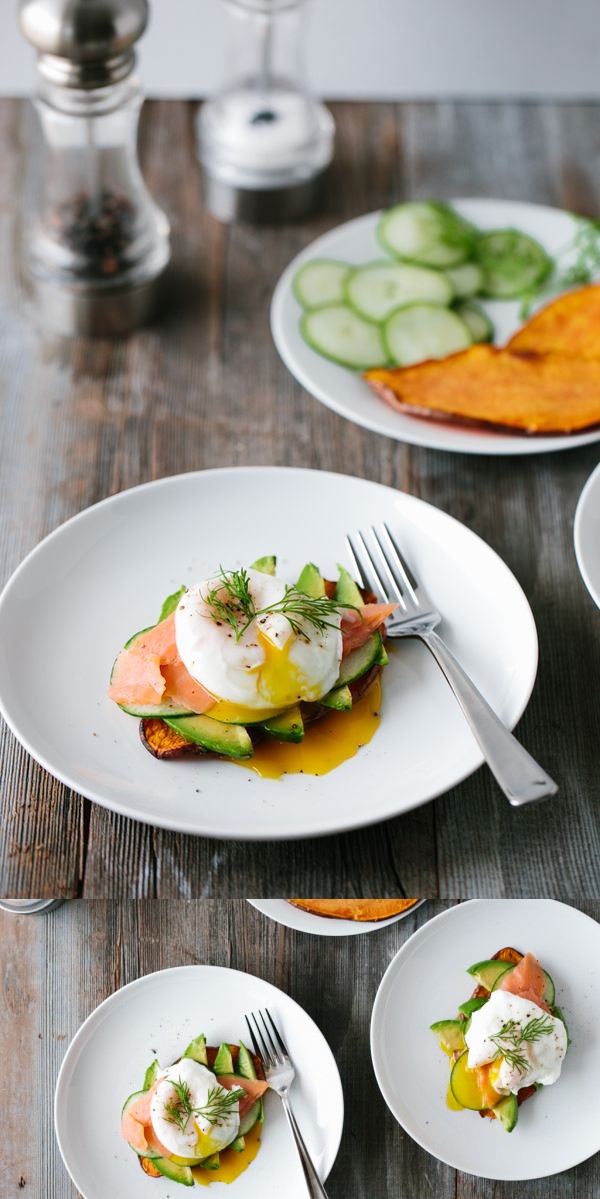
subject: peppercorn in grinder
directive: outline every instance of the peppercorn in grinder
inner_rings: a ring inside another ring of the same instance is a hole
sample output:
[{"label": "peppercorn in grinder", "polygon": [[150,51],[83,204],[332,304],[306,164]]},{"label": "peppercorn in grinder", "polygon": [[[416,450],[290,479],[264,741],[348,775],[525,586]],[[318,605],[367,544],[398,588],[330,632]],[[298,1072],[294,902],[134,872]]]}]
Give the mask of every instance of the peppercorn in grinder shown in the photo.
[{"label": "peppercorn in grinder", "polygon": [[45,139],[44,177],[29,241],[29,261],[44,326],[58,334],[122,335],[139,326],[152,315],[157,305],[159,281],[170,258],[169,221],[151,198],[142,176],[137,157],[137,127],[143,95],[135,71],[135,44],[145,30],[149,12],[146,0],[20,0],[21,30],[37,51],[39,83],[36,101]]}]

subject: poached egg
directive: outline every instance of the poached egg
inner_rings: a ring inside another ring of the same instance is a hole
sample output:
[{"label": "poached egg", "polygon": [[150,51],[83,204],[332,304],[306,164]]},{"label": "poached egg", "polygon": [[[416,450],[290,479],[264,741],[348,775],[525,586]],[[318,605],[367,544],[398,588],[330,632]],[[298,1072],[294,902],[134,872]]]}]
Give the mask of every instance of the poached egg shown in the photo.
[{"label": "poached egg", "polygon": [[[240,1124],[239,1105],[237,1101],[216,1117],[208,1102],[232,1094],[219,1085],[214,1074],[206,1067],[190,1059],[184,1058],[164,1072],[151,1101],[151,1122],[155,1133],[161,1143],[181,1165],[208,1157],[231,1144],[238,1134]],[[173,1083],[185,1088],[190,1105],[195,1111],[187,1117],[180,1104],[178,1092]],[[198,1109],[202,1109],[212,1116],[212,1123],[208,1116]],[[176,1113],[176,1119],[172,1118],[174,1108]]]},{"label": "poached egg", "polygon": [[[517,1094],[520,1088],[535,1084],[550,1085],[558,1080],[567,1048],[567,1032],[563,1021],[547,1012],[533,1001],[503,990],[492,991],[487,1003],[472,1014],[470,1027],[464,1036],[468,1051],[467,1063],[470,1070],[492,1063],[489,1076],[490,1083],[500,1095]],[[507,1060],[502,1054],[503,1044],[512,1049],[528,1024],[534,1020],[538,1021],[538,1030],[544,1030],[532,1040],[523,1040],[515,1050],[523,1060],[518,1065]]]},{"label": "poached egg", "polygon": [[[302,701],[313,702],[322,698],[337,682],[342,654],[341,613],[335,612],[327,615],[327,627],[320,630],[294,614],[299,629],[294,630],[286,616],[279,612],[258,614],[238,639],[230,623],[220,619],[206,601],[215,588],[220,598],[228,600],[221,578],[206,579],[192,587],[182,596],[175,614],[175,632],[178,652],[188,672],[217,702],[207,713],[217,719],[245,722],[262,719]],[[287,585],[279,579],[249,568],[247,574],[250,596],[257,612],[283,600]]]}]

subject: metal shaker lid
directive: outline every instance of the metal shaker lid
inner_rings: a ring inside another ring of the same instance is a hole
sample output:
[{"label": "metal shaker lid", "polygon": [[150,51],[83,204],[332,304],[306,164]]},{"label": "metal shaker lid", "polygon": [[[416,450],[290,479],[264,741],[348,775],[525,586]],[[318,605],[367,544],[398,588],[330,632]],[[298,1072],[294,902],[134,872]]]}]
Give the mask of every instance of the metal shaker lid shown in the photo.
[{"label": "metal shaker lid", "polygon": [[61,905],[65,901],[58,899],[2,899],[0,902],[0,909],[19,915],[33,915],[46,914],[54,910]]},{"label": "metal shaker lid", "polygon": [[45,80],[53,84],[85,89],[107,86],[124,78],[132,71],[135,61],[134,46],[145,30],[148,19],[148,0],[20,0],[20,23],[23,34],[38,52],[38,69]]}]

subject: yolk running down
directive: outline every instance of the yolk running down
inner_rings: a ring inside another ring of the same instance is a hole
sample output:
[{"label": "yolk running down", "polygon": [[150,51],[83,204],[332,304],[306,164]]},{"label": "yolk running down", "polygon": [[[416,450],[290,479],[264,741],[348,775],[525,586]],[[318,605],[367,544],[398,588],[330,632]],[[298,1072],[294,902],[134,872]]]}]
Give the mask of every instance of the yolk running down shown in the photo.
[{"label": "yolk running down", "polygon": [[266,738],[257,746],[251,759],[235,764],[253,770],[262,778],[278,778],[287,773],[303,773],[318,776],[326,774],[357,753],[360,748],[372,739],[380,723],[381,689],[380,680],[376,679],[363,697],[347,712],[331,712],[307,729],[303,740],[299,743],[289,743]]},{"label": "yolk running down", "polygon": [[292,637],[280,648],[259,632],[258,637],[265,654],[264,662],[257,669],[259,695],[270,706],[259,712],[255,709],[224,700],[218,700],[216,704],[208,710],[208,715],[214,718],[234,723],[252,723],[258,719],[265,720],[302,699],[307,701],[314,700],[320,693],[315,687],[311,688],[310,679],[290,658],[290,653],[293,643]]},{"label": "yolk running down", "polygon": [[260,1148],[261,1140],[262,1125],[258,1122],[245,1137],[245,1147],[239,1154],[230,1148],[221,1152],[219,1170],[209,1170],[202,1167],[194,1167],[192,1171],[195,1181],[201,1185],[207,1186],[214,1182],[230,1183],[236,1180],[248,1167],[256,1157]]}]

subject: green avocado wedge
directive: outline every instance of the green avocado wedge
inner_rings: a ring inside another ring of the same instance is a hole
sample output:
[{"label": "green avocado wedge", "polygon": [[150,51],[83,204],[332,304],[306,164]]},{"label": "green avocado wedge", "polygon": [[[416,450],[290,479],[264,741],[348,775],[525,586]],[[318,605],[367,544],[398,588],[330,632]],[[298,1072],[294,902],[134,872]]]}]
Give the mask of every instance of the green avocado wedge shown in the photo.
[{"label": "green avocado wedge", "polygon": [[237,1065],[237,1072],[241,1077],[253,1080],[257,1079],[257,1074],[253,1059],[250,1052],[241,1040],[239,1042],[239,1053]]},{"label": "green avocado wedge", "polygon": [[338,564],[339,577],[335,589],[335,598],[336,602],[343,606],[353,608],[359,608],[365,605],[359,587],[348,571],[344,566]]},{"label": "green avocado wedge", "polygon": [[267,555],[257,559],[251,564],[250,569],[256,570],[257,572],[266,574],[271,576],[275,576],[276,572],[277,559],[275,555]]},{"label": "green avocado wedge", "polygon": [[276,739],[289,742],[301,742],[304,737],[304,725],[299,705],[295,705],[267,721],[262,723],[261,728],[268,734]]},{"label": "green avocado wedge", "polygon": [[212,1069],[216,1075],[229,1075],[235,1073],[234,1069],[233,1060],[231,1049],[228,1043],[222,1043],[217,1053]]},{"label": "green avocado wedge", "polygon": [[198,1163],[203,1169],[212,1170],[218,1170],[220,1166],[220,1153],[216,1152]]},{"label": "green avocado wedge", "polygon": [[511,1094],[504,1097],[493,1109],[495,1118],[498,1119],[505,1131],[509,1133],[513,1131],[518,1121],[518,1100],[516,1095]]},{"label": "green avocado wedge", "polygon": [[156,1157],[151,1159],[154,1165],[160,1172],[164,1176],[172,1181],[189,1187],[195,1185],[191,1167],[178,1165],[167,1158]]},{"label": "green avocado wedge", "polygon": [[325,595],[325,582],[318,567],[313,563],[307,563],[302,570],[299,576],[296,586],[297,590],[312,598],[320,598]]},{"label": "green avocado wedge", "polygon": [[142,1090],[144,1092],[150,1090],[156,1081],[160,1071],[160,1067],[158,1061],[155,1059],[148,1068],[145,1075]]},{"label": "green avocado wedge", "polygon": [[493,989],[498,979],[510,969],[510,963],[497,959],[492,959],[479,962],[467,969],[467,973],[474,977],[479,985],[490,991]]},{"label": "green avocado wedge", "polygon": [[468,1000],[459,1006],[458,1011],[467,1018],[470,1018],[473,1013],[485,1005],[489,1000],[485,997],[480,997],[478,998],[473,998]]},{"label": "green avocado wedge", "polygon": [[434,1032],[442,1049],[447,1053],[463,1052],[466,1047],[464,1037],[465,1022],[458,1020],[443,1020],[434,1023],[430,1026],[430,1030]]},{"label": "green avocado wedge", "polygon": [[222,723],[204,715],[165,718],[165,723],[185,738],[209,752],[236,759],[250,758],[253,753],[252,741],[244,725],[231,725]]},{"label": "green avocado wedge", "polygon": [[190,1043],[183,1054],[183,1058],[187,1058],[193,1060],[202,1065],[208,1066],[208,1062],[206,1044],[206,1038],[204,1034],[201,1034]]},{"label": "green avocado wedge", "polygon": [[350,689],[347,685],[343,685],[334,689],[321,698],[319,702],[323,707],[337,711],[346,711],[351,710],[353,701]]}]

